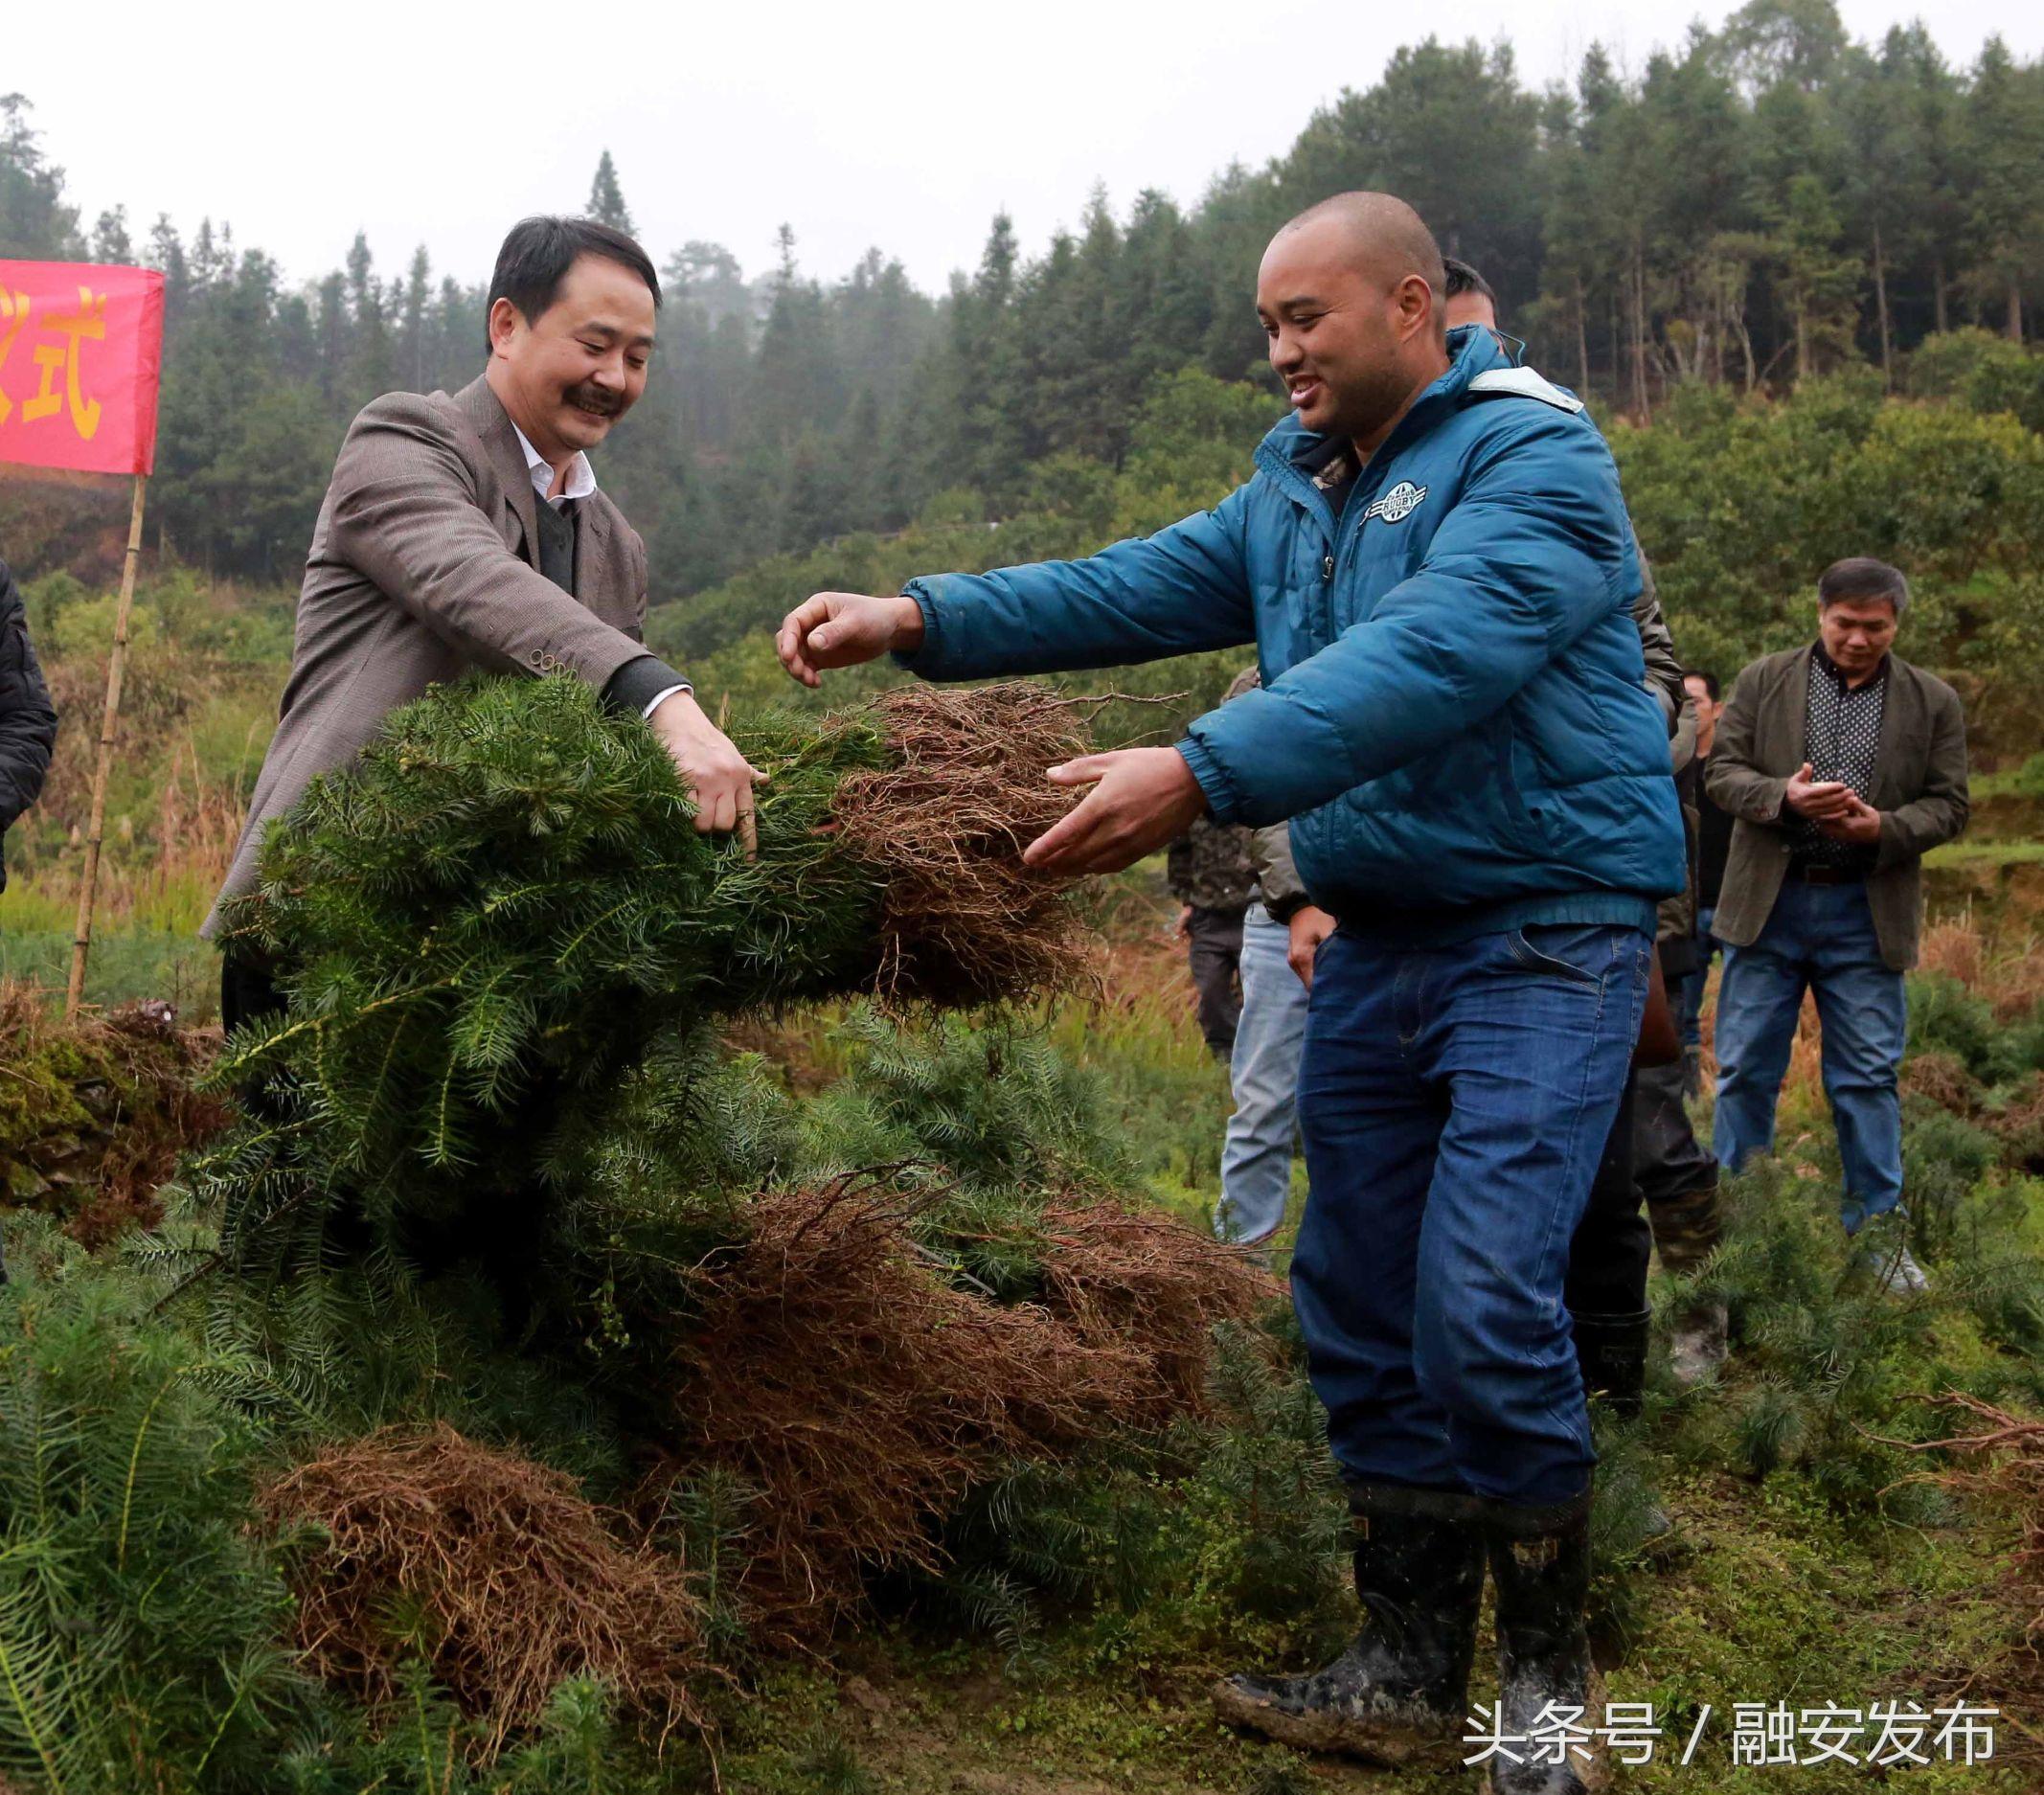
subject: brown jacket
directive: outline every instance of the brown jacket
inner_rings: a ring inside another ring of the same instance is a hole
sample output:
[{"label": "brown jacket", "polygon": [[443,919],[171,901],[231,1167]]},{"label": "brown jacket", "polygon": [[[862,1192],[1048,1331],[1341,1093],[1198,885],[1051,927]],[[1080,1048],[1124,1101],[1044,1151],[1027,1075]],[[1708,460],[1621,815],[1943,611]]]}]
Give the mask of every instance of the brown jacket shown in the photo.
[{"label": "brown jacket", "polygon": [[[295,802],[315,776],[349,762],[373,738],[389,712],[474,669],[542,674],[565,670],[601,690],[623,665],[643,655],[647,567],[643,542],[601,490],[581,502],[573,596],[538,571],[537,497],[511,421],[487,381],[480,377],[456,395],[387,394],[365,408],[348,431],[316,525],[296,613],[292,669],[280,704],[280,722],[252,796],[250,812],[220,896],[222,900],[253,884],[262,828]],[[211,937],[218,920],[218,899],[200,932]]]},{"label": "brown jacket", "polygon": [[[1892,655],[1870,802],[1882,814],[1878,859],[1866,886],[1883,961],[1897,971],[1917,965],[1922,910],[1920,858],[1925,852],[1961,834],[1970,812],[1963,705],[1951,686]],[[1712,933],[1732,945],[1751,945],[1768,921],[1790,861],[1788,835],[1781,820],[1785,781],[1804,764],[1812,647],[1765,656],[1741,671],[1717,726],[1713,751],[1705,761],[1708,795],[1737,819]]]}]

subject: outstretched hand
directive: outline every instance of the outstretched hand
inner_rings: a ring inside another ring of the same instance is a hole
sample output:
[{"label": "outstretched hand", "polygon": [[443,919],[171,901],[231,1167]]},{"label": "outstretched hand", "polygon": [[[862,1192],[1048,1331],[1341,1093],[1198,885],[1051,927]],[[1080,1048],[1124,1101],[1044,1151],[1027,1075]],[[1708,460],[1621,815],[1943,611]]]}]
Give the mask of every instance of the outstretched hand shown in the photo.
[{"label": "outstretched hand", "polygon": [[911,651],[920,644],[923,631],[922,612],[915,600],[903,597],[891,598],[837,592],[821,592],[786,615],[776,638],[776,651],[788,674],[810,688],[819,687],[822,670],[865,663],[893,650]]},{"label": "outstretched hand", "polygon": [[1175,748],[1137,748],[1085,756],[1048,770],[1048,777],[1058,784],[1094,786],[1079,807],[1024,850],[1024,863],[1036,870],[1067,878],[1123,870],[1178,837],[1207,808],[1204,794],[1185,760]]}]

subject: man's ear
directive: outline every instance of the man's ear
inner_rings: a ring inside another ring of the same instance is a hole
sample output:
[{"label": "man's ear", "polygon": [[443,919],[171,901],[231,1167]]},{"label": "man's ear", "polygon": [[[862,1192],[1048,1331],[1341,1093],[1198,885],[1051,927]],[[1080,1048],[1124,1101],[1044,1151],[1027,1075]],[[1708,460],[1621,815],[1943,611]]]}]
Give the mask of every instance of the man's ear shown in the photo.
[{"label": "man's ear", "polygon": [[1400,336],[1408,337],[1432,326],[1437,336],[1442,334],[1436,313],[1437,302],[1429,284],[1419,273],[1408,273],[1399,283],[1394,299]]},{"label": "man's ear", "polygon": [[488,318],[488,335],[493,356],[504,352],[524,323],[522,315],[511,300],[501,296],[491,304]]}]

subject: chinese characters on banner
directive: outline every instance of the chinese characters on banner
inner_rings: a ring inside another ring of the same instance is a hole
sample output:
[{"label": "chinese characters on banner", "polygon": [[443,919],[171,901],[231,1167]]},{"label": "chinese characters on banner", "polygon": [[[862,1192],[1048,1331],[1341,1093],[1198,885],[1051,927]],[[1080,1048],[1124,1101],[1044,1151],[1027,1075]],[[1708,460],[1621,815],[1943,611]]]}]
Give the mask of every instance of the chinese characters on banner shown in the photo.
[{"label": "chinese characters on banner", "polygon": [[140,475],[152,471],[161,357],[164,286],[160,271],[101,264],[0,261],[0,462],[81,471]]}]

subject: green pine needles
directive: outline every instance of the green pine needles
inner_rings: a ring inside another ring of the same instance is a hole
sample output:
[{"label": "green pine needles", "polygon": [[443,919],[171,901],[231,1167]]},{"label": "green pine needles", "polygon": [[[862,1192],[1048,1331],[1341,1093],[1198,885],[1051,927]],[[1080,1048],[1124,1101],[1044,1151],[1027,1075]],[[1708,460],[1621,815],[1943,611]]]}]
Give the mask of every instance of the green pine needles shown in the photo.
[{"label": "green pine needles", "polygon": [[744,744],[775,777],[760,804],[761,859],[697,830],[670,762],[649,731],[607,717],[585,687],[563,680],[479,683],[435,693],[397,714],[350,774],[321,779],[265,842],[261,887],[229,914],[230,952],[255,951],[281,966],[291,1012],[240,1034],[218,1072],[232,1085],[286,1074],[311,1086],[328,1142],[365,1166],[407,1155],[433,1169],[467,1167],[543,1079],[606,1083],[662,1025],[852,983],[871,970],[877,887],[823,834],[837,779],[880,762],[881,741],[870,723],[769,724]]}]

